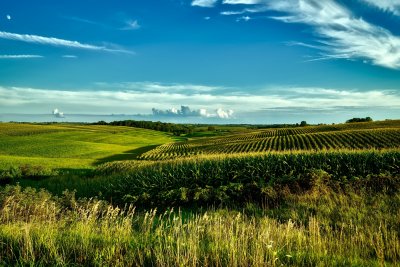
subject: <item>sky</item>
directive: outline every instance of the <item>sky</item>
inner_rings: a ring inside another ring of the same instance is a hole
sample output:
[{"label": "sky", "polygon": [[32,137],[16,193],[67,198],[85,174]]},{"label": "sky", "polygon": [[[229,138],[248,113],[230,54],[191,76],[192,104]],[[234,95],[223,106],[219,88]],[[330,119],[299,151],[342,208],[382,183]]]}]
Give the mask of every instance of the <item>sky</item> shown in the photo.
[{"label": "sky", "polygon": [[143,118],[154,120],[179,122],[236,124],[241,123],[267,124],[299,122],[305,120],[310,123],[338,123],[354,117],[371,117],[376,120],[400,119],[400,0],[189,0],[73,0],[65,1],[43,0],[2,0],[0,6],[0,121],[80,120],[85,121],[105,115],[106,120],[114,120],[112,114],[125,114],[124,118]]}]

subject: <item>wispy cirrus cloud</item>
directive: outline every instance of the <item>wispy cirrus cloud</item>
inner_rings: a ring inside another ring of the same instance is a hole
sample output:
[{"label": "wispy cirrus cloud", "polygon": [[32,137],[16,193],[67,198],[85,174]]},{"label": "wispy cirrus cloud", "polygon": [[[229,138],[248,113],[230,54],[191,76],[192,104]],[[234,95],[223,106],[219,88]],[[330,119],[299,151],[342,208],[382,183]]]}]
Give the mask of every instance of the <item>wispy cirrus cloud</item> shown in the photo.
[{"label": "wispy cirrus cloud", "polygon": [[196,0],[192,1],[191,5],[193,6],[206,7],[213,7],[217,4],[218,0]]},{"label": "wispy cirrus cloud", "polygon": [[142,26],[140,25],[138,20],[130,19],[117,19],[117,21],[113,21],[108,24],[95,21],[84,18],[72,16],[65,16],[62,18],[76,22],[92,25],[98,26],[105,29],[118,30],[136,30],[141,28]]},{"label": "wispy cirrus cloud", "polygon": [[120,29],[123,30],[137,30],[141,28],[141,26],[137,20],[129,20],[125,22],[125,26],[122,28]]},{"label": "wispy cirrus cloud", "polygon": [[27,54],[23,55],[0,55],[0,59],[28,59],[43,58],[43,56],[39,55],[30,55]]},{"label": "wispy cirrus cloud", "polygon": [[107,47],[103,46],[99,46],[88,44],[82,43],[75,41],[68,40],[52,37],[47,37],[35,35],[25,34],[20,34],[0,31],[0,39],[5,39],[24,42],[31,43],[54,46],[81,49],[87,50],[98,51],[113,52],[118,53],[135,54],[131,51],[120,49],[114,49]]},{"label": "wispy cirrus cloud", "polygon": [[233,4],[231,5],[239,4],[250,5],[259,4],[266,1],[261,0],[223,0],[223,4]]},{"label": "wispy cirrus cloud", "polygon": [[369,4],[369,5],[374,6],[383,10],[386,11],[392,12],[394,14],[398,16],[400,16],[400,0],[360,0],[362,1]]},{"label": "wispy cirrus cloud", "polygon": [[93,25],[100,26],[105,28],[109,28],[108,27],[106,24],[100,23],[99,22],[84,18],[72,16],[63,16],[63,18],[68,20],[77,22],[82,23]]},{"label": "wispy cirrus cloud", "polygon": [[203,85],[183,83],[169,83],[147,82],[126,82],[114,83],[98,82],[94,84],[98,89],[103,90],[107,90],[110,88],[114,88],[119,90],[138,91],[146,92],[151,93],[178,93],[182,94],[191,95],[203,94],[209,92],[218,93],[230,91],[234,89],[228,87]]},{"label": "wispy cirrus cloud", "polygon": [[79,58],[75,55],[62,55],[62,58],[66,58],[73,59]]},{"label": "wispy cirrus cloud", "polygon": [[[221,15],[240,15],[248,13],[257,13],[273,11],[282,13],[282,15],[269,16],[269,18],[281,21],[287,23],[301,23],[311,26],[317,38],[316,42],[319,45],[311,45],[321,50],[320,55],[316,60],[323,59],[361,59],[374,65],[394,69],[400,69],[400,37],[395,35],[388,30],[380,26],[368,22],[361,18],[356,17],[349,9],[334,0],[327,0],[323,1],[315,0],[284,0],[280,1],[252,0],[224,0],[223,4],[245,4],[249,6],[241,10],[227,11],[223,11]],[[363,0],[385,9],[396,12],[400,1],[396,0],[385,0],[381,1]]]}]

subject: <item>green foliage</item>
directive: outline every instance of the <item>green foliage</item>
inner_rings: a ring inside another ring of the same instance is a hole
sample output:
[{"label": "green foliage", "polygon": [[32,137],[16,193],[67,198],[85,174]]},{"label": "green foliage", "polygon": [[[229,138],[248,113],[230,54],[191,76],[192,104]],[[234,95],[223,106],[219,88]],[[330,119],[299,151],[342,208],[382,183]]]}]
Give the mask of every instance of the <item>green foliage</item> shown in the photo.
[{"label": "green foliage", "polygon": [[[9,266],[17,265],[26,266],[291,266],[397,266],[400,262],[400,249],[398,238],[400,232],[399,219],[400,195],[398,191],[392,195],[384,193],[358,192],[350,189],[340,192],[325,188],[322,183],[306,192],[297,194],[286,193],[284,201],[279,207],[264,209],[253,203],[248,203],[243,211],[224,209],[211,209],[201,212],[168,209],[164,211],[151,210],[143,213],[136,212],[132,207],[119,208],[95,199],[77,200],[72,192],[66,192],[60,197],[55,197],[43,190],[39,191],[31,188],[22,189],[18,186],[8,186],[0,190],[0,265]],[[326,175],[318,171],[315,175]]]},{"label": "green foliage", "polygon": [[346,121],[346,123],[350,123],[363,122],[371,122],[373,121],[371,117],[367,117],[365,118],[353,118]]},{"label": "green foliage", "polygon": [[18,179],[22,177],[21,169],[20,168],[12,167],[7,170],[0,170],[0,184],[5,184],[13,182],[16,179]]},{"label": "green foliage", "polygon": [[124,120],[126,121],[115,121],[108,123],[101,121],[100,122],[94,124],[101,125],[120,126],[124,126],[140,128],[149,129],[159,131],[172,133],[177,136],[179,136],[182,134],[189,134],[193,132],[193,127],[186,125],[179,124],[158,122],[146,121]]},{"label": "green foliage", "polygon": [[[114,175],[111,184],[107,186],[106,195],[115,202],[123,203],[127,201],[140,206],[155,207],[193,204],[191,205],[231,204],[244,203],[250,201],[261,202],[267,196],[263,193],[270,187],[286,187],[291,190],[307,190],[315,183],[319,183],[314,177],[327,177],[336,185],[351,183],[366,183],[375,181],[377,175],[384,173],[389,173],[387,181],[383,179],[382,186],[394,185],[397,191],[396,181],[398,183],[400,152],[396,151],[379,152],[375,151],[364,152],[334,152],[244,155],[238,156],[193,159],[152,164],[138,168],[133,172],[128,172]],[[325,175],[316,175],[315,170]]]},{"label": "green foliage", "polygon": [[10,183],[22,178],[29,179],[33,179],[35,180],[57,175],[58,173],[52,169],[41,166],[34,166],[26,164],[18,167],[12,166],[14,167],[11,167],[7,170],[0,170],[0,183]]}]

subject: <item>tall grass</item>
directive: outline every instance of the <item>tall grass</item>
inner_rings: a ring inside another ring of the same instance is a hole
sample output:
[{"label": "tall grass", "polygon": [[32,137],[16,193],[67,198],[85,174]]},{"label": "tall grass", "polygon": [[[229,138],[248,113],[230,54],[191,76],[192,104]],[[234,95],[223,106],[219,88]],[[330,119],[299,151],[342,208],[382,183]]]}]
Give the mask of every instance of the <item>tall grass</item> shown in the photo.
[{"label": "tall grass", "polygon": [[[307,194],[292,195],[293,201],[290,210],[283,208],[268,210],[263,210],[250,205],[242,211],[235,211],[224,209],[212,209],[197,213],[170,209],[163,211],[152,210],[147,212],[138,213],[132,207],[118,208],[98,200],[76,200],[72,192],[67,192],[60,198],[53,197],[47,192],[8,186],[0,192],[0,265],[105,266],[307,266],[395,266],[400,263],[399,225],[400,215],[397,208],[400,204],[400,196],[399,191],[390,197],[386,194],[380,193],[374,196],[351,193],[336,193],[320,184]],[[305,206],[313,209],[312,213],[305,211]],[[274,217],[273,212],[282,214]],[[355,209],[362,211],[359,216]],[[292,219],[282,219],[285,215]]]}]

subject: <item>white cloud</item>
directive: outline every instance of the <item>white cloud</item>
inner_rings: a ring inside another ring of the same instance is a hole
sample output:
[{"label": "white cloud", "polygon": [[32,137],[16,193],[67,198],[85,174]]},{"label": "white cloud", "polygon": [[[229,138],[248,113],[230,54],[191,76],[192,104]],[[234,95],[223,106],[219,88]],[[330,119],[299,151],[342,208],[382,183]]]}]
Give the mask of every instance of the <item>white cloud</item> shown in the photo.
[{"label": "white cloud", "polygon": [[304,23],[314,26],[316,34],[322,38],[320,42],[326,45],[324,55],[333,58],[357,58],[370,60],[373,64],[389,68],[400,69],[400,38],[387,30],[381,27],[371,24],[360,18],[355,18],[349,10],[342,6],[331,0],[326,0],[323,3],[315,0],[309,1],[298,0],[294,1],[289,1],[269,4],[269,8],[279,11],[287,13],[287,16],[277,17],[274,18],[289,23]]},{"label": "white cloud", "polygon": [[116,88],[122,90],[142,91],[158,93],[171,93],[196,94],[201,94],[209,92],[215,92],[229,90],[230,88],[218,86],[199,85],[193,84],[166,83],[148,82],[133,82],[111,83],[107,83],[99,82],[95,84],[98,87],[107,90],[110,88]]},{"label": "white cloud", "polygon": [[240,10],[228,11],[224,11],[220,12],[221,15],[225,15],[229,16],[234,15],[239,15],[249,13],[258,13],[270,11],[271,9],[267,6],[263,4],[261,6],[261,4],[259,5],[249,5],[251,6]]},{"label": "white cloud", "polygon": [[12,33],[8,32],[0,31],[0,38],[5,39],[30,43],[31,43],[56,46],[61,47],[65,47],[81,49],[99,51],[115,52],[133,54],[133,52],[125,50],[119,49],[113,49],[103,46],[99,46],[81,43],[80,42],[67,40],[51,37],[45,37],[36,35],[22,34]]},{"label": "white cloud", "polygon": [[245,11],[224,11],[220,12],[221,15],[225,15],[227,16],[234,15],[238,15],[246,13]]},{"label": "white cloud", "polygon": [[137,20],[128,20],[130,21],[126,21],[125,25],[126,26],[121,29],[123,30],[136,30],[140,28],[141,28],[141,26],[138,22]]},{"label": "white cloud", "polygon": [[381,9],[385,11],[388,11],[393,13],[396,15],[400,16],[400,0],[361,0],[371,5]]},{"label": "white cloud", "polygon": [[165,110],[154,108],[152,108],[152,112],[154,116],[169,117],[181,118],[186,117],[194,117],[213,118],[228,119],[233,118],[233,110],[226,110],[226,111],[221,108],[216,109],[214,113],[210,112],[205,108],[196,109],[192,109],[188,106],[181,106],[181,109],[173,108]]},{"label": "white cloud", "polygon": [[[177,109],[170,109],[171,106],[176,107],[187,105],[201,117],[211,117],[232,118],[234,109],[237,116],[245,113],[258,111],[263,109],[302,108],[327,110],[341,108],[341,109],[357,107],[371,109],[378,107],[384,107],[400,109],[400,95],[398,91],[382,90],[359,91],[355,90],[342,90],[326,88],[300,87],[289,88],[284,87],[273,89],[269,88],[252,93],[226,93],[221,94],[215,91],[204,91],[193,94],[182,90],[177,86],[177,90],[172,89],[164,91],[153,91],[116,88],[116,91],[108,90],[86,90],[82,91],[52,90],[15,87],[0,87],[0,113],[8,113],[26,111],[30,113],[45,113],[50,109],[56,106],[65,108],[71,113],[101,114],[122,113],[128,114],[141,113],[149,114],[154,106],[159,110],[169,110],[173,113],[179,113]],[[182,113],[189,114],[189,112],[180,110]],[[216,112],[210,112],[206,110],[213,110]],[[226,110],[220,107],[229,108]]]},{"label": "white cloud", "polygon": [[[274,11],[282,12],[284,15],[272,17],[274,19],[289,23],[301,23],[309,25],[313,27],[315,34],[319,37],[318,41],[321,45],[322,55],[320,59],[330,59],[334,58],[349,59],[360,59],[364,62],[369,62],[375,65],[395,69],[400,69],[400,37],[393,34],[388,30],[384,28],[370,23],[360,18],[355,17],[352,12],[340,4],[332,0],[318,1],[320,0],[284,0],[282,1],[262,1],[264,4],[237,11],[225,11],[220,14],[228,15]],[[380,6],[385,6],[390,10],[397,6],[397,1],[378,1]],[[231,2],[236,0],[225,0],[226,3]],[[248,4],[252,1],[238,1],[239,2],[247,2]]]},{"label": "white cloud", "polygon": [[79,58],[75,55],[63,55],[62,58],[66,58],[73,59]]},{"label": "white cloud", "polygon": [[259,4],[263,2],[263,0],[223,0],[223,4],[232,4],[230,5],[241,4],[250,5]]},{"label": "white cloud", "polygon": [[246,22],[252,19],[251,17],[247,16],[243,16],[236,19],[237,22],[242,21],[246,21]]},{"label": "white cloud", "polygon": [[43,58],[43,56],[39,55],[0,55],[0,59],[22,59],[39,58]]},{"label": "white cloud", "polygon": [[232,110],[226,110],[226,111],[221,108],[219,108],[216,110],[216,114],[218,118],[228,119],[233,117],[233,115],[234,111]]},{"label": "white cloud", "polygon": [[94,25],[103,27],[104,28],[108,28],[110,27],[106,25],[98,22],[83,18],[71,16],[63,16],[63,18],[69,20],[82,23]]},{"label": "white cloud", "polygon": [[63,118],[65,117],[63,112],[59,111],[60,110],[56,108],[56,109],[53,110],[52,114],[57,118]]},{"label": "white cloud", "polygon": [[219,0],[194,0],[191,5],[193,6],[208,7],[214,7],[218,1]]}]

